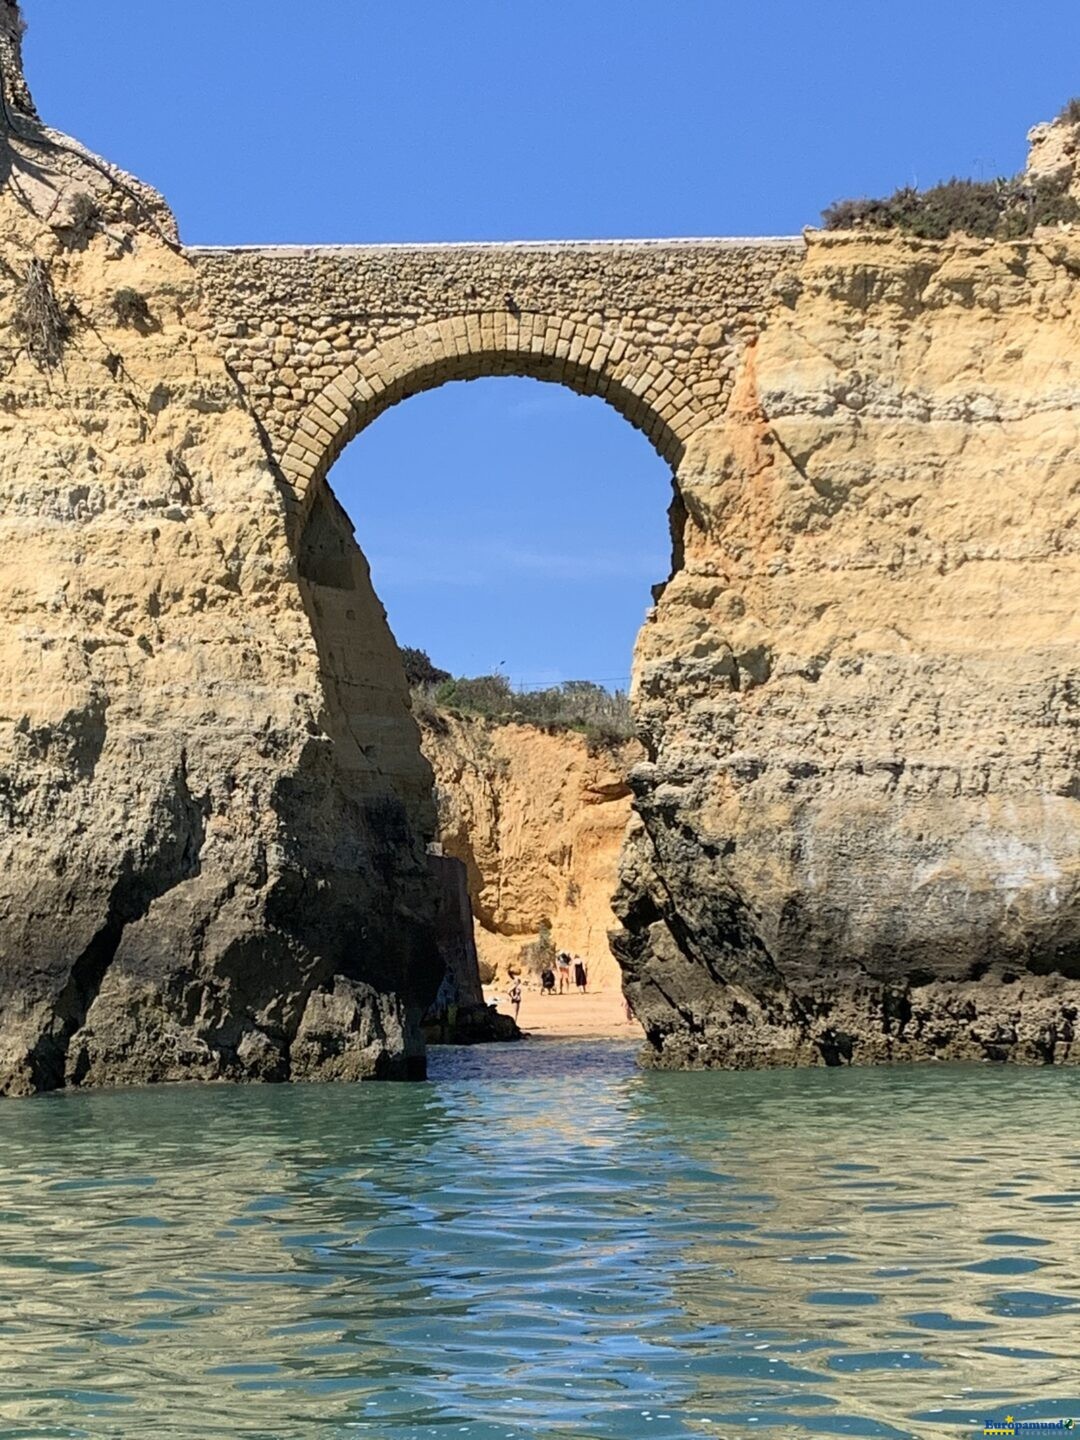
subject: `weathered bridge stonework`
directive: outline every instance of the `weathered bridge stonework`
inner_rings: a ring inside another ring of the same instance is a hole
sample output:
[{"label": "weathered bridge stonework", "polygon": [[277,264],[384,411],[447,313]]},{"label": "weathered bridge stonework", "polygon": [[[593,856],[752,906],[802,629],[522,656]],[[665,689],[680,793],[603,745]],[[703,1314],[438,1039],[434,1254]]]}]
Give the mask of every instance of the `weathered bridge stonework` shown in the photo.
[{"label": "weathered bridge stonework", "polygon": [[222,352],[261,419],[293,497],[300,501],[327,473],[344,446],[388,407],[411,394],[454,380],[512,374],[561,383],[582,394],[600,394],[645,435],[675,469],[693,432],[721,415],[730,397],[737,358],[805,251],[800,237],[752,240],[632,241],[354,247],[187,249],[205,289]]}]

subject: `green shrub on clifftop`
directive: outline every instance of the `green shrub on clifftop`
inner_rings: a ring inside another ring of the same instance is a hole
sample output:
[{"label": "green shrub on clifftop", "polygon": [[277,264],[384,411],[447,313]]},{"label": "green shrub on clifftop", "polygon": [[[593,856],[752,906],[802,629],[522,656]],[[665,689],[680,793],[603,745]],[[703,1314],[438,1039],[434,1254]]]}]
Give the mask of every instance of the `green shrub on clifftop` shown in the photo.
[{"label": "green shrub on clifftop", "polygon": [[[1071,176],[1067,173],[1030,180],[1026,174],[987,181],[954,178],[924,190],[904,186],[887,198],[865,198],[840,200],[822,213],[825,230],[897,231],[926,239],[943,240],[956,233],[987,239],[1009,240],[1030,237],[1038,226],[1080,222],[1080,203],[1069,192]],[[1080,131],[1080,97],[1070,100],[1057,117],[1057,124],[1070,125]]]},{"label": "green shrub on clifftop", "polygon": [[[522,723],[544,728],[574,729],[600,744],[617,742],[630,738],[634,732],[628,696],[624,691],[612,692],[591,681],[570,681],[540,690],[515,690],[505,675],[497,674],[474,677],[453,677],[434,666],[423,651],[402,652],[412,690],[414,712],[432,721],[440,711],[479,716],[501,723]],[[428,672],[408,656],[421,656],[437,680],[417,678]]]},{"label": "green shrub on clifftop", "polygon": [[411,688],[435,686],[451,679],[450,672],[435,666],[426,652],[414,647],[401,647],[400,651],[407,682]]},{"label": "green shrub on clifftop", "polygon": [[1038,226],[1080,221],[1080,203],[1068,193],[1068,179],[1055,177],[1029,182],[1022,178],[982,182],[955,178],[924,191],[903,187],[887,199],[860,199],[839,201],[822,213],[825,230],[862,229],[880,231],[898,231],[926,239],[943,240],[953,233],[1006,240],[1030,237]]}]

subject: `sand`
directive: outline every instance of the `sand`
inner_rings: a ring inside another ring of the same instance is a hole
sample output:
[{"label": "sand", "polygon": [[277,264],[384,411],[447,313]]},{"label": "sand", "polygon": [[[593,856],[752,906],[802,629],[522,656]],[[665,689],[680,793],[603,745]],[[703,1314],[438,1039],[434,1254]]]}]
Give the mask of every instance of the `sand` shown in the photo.
[{"label": "sand", "polygon": [[[547,1037],[580,1037],[644,1039],[644,1030],[636,1020],[627,1020],[622,992],[610,989],[582,994],[576,991],[544,997],[538,990],[525,989],[517,1022],[526,1034]],[[485,998],[502,1012],[513,1015],[513,1009],[507,998],[506,987],[497,986],[485,989]]]}]

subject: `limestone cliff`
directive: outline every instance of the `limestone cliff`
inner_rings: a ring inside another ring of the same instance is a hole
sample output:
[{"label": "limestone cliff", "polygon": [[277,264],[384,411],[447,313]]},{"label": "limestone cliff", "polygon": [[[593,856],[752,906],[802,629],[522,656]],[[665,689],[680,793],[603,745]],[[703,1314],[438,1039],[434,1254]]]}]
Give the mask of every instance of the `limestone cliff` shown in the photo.
[{"label": "limestone cliff", "polygon": [[[6,86],[0,192],[0,689],[0,1093],[23,1093],[61,1085],[199,1078],[300,1078],[402,1074],[423,1064],[417,1018],[439,984],[432,929],[434,898],[422,846],[433,827],[429,771],[419,756],[396,651],[347,522],[327,493],[302,516],[290,510],[256,419],[215,346],[195,269],[175,245],[175,226],[161,198],[39,125],[20,72],[18,9],[0,0],[0,61]],[[350,705],[383,716],[380,744],[355,743]]]},{"label": "limestone cliff", "polygon": [[[437,817],[399,660],[362,557],[325,478],[343,445],[391,404],[431,385],[488,374],[530,374],[607,398],[675,467],[674,566],[636,646],[634,707],[645,756],[629,769],[635,810],[619,869],[617,954],[659,1064],[827,1063],[937,1057],[1072,1061],[1080,990],[1080,680],[1078,650],[1080,234],[1049,230],[1010,244],[838,232],[799,240],[184,253],[163,200],[40,125],[20,69],[18,7],[0,0],[0,685],[0,1092],[125,1081],[401,1075],[423,1067],[418,1017],[438,989],[437,896],[424,851]],[[439,771],[446,847],[470,865],[486,955],[500,962],[549,919],[557,942],[603,963],[610,864],[628,815],[623,758],[591,754],[583,740],[454,721],[430,748]],[[1033,135],[1032,176],[1076,165],[1075,127]]]},{"label": "limestone cliff", "polygon": [[610,904],[617,884],[618,860],[630,816],[629,768],[642,754],[635,741],[599,746],[580,733],[439,712],[421,717],[422,747],[436,774],[440,838],[446,853],[466,862],[480,958],[503,979],[545,922],[550,925],[554,946],[587,958],[593,988],[618,989],[622,980],[607,937],[617,923]]},{"label": "limestone cliff", "polygon": [[694,436],[678,473],[685,506],[685,565],[664,591],[638,642],[635,702],[650,756],[632,775],[640,818],[624,859],[619,948],[631,997],[662,1064],[749,1064],[948,1057],[1072,1061],[1080,987],[1080,613],[1080,369],[1080,236],[1049,230],[1028,243],[922,242],[888,236],[810,234],[806,258],[784,285],[756,343],[748,347],[725,419]]}]

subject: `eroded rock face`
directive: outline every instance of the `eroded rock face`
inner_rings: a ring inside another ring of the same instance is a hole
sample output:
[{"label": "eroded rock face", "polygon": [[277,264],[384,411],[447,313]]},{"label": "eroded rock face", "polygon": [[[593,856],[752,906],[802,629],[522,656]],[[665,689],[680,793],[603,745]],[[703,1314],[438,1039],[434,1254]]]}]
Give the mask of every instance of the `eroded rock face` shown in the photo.
[{"label": "eroded rock face", "polygon": [[[419,755],[397,654],[348,524],[327,491],[304,517],[290,512],[253,415],[211,340],[195,270],[171,242],[176,230],[161,199],[40,128],[18,73],[15,7],[0,4],[0,56],[18,129],[4,135],[0,222],[0,591],[4,615],[0,648],[0,1093],[21,1094],[56,1086],[206,1078],[299,1079],[405,1075],[423,1066],[418,1019],[440,981],[433,941],[434,896],[422,848],[434,825],[429,771]],[[356,743],[351,716],[359,703],[385,717],[379,743]]]},{"label": "eroded rock face", "polygon": [[1080,156],[1080,124],[1067,112],[1056,120],[1036,125],[1028,134],[1029,152],[1025,175],[1030,181],[1049,180],[1066,181],[1069,193],[1076,199],[1080,199],[1080,174],[1077,169]]},{"label": "eroded rock face", "polygon": [[619,948],[631,997],[662,1065],[861,1062],[930,1057],[1073,1061],[1080,994],[1080,700],[1078,591],[1080,239],[1050,232],[1027,244],[934,244],[885,237],[813,235],[799,278],[748,351],[728,417],[693,440],[678,475],[686,505],[685,566],[666,589],[638,643],[637,707],[650,758],[632,774],[640,817],[624,859]]},{"label": "eroded rock face", "polygon": [[534,942],[542,924],[550,925],[554,946],[586,958],[593,989],[618,989],[622,979],[607,938],[618,923],[610,905],[618,882],[618,860],[631,814],[628,772],[643,752],[636,742],[600,746],[579,733],[440,713],[421,720],[422,745],[436,775],[440,838],[446,853],[466,863],[480,959],[503,979],[518,962],[523,945]]},{"label": "eroded rock face", "polygon": [[[513,368],[609,395],[677,462],[676,566],[637,645],[635,705],[646,754],[629,772],[635,805],[616,907],[625,984],[661,1065],[827,1063],[939,1057],[1072,1061],[1080,992],[1080,808],[1077,580],[1080,238],[1052,231],[1018,244],[924,243],[882,235],[812,236],[808,244],[685,246],[615,260],[603,247],[572,249],[566,262],[576,319],[529,310],[565,301],[550,248],[531,251],[513,309],[479,315],[426,250],[411,254],[403,281],[392,256],[185,257],[162,199],[39,126],[20,71],[18,7],[0,0],[0,64],[7,98],[0,161],[0,686],[0,1093],[25,1093],[64,1084],[407,1075],[422,1063],[418,1018],[439,987],[435,892],[423,852],[436,818],[398,656],[347,521],[321,477],[365,405],[440,380]],[[440,768],[447,848],[472,866],[482,930],[498,960],[551,919],[557,943],[599,959],[608,922],[605,879],[628,813],[624,761],[571,753],[563,739],[503,728],[451,735]],[[290,319],[298,282],[362,315],[356,333],[308,342]],[[1031,173],[1056,173],[1075,158],[1066,135],[1038,140]],[[486,284],[525,260],[468,258]],[[411,275],[442,298],[417,325]],[[373,322],[361,287],[378,286],[392,320]],[[637,313],[643,283],[666,309]],[[599,275],[624,265],[614,302]]]},{"label": "eroded rock face", "polygon": [[0,0],[0,74],[3,78],[5,102],[10,116],[15,120],[36,121],[38,117],[24,76],[22,57],[22,39],[25,27],[17,0]]}]

